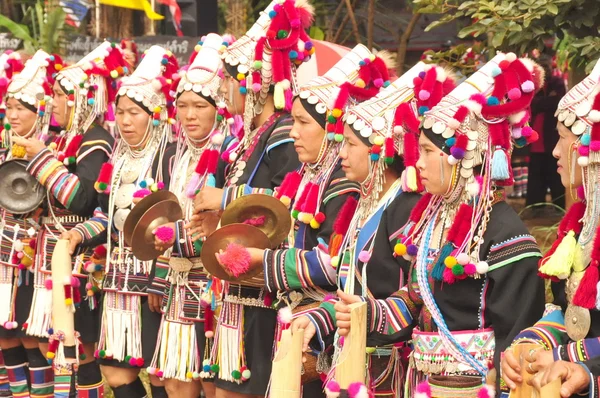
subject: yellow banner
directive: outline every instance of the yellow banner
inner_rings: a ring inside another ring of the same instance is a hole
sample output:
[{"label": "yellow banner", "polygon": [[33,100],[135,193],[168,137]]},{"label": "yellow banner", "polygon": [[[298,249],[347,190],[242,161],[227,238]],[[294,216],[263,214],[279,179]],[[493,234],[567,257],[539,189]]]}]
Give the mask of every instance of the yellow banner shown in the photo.
[{"label": "yellow banner", "polygon": [[149,19],[154,20],[161,20],[165,17],[155,12],[154,11],[150,3],[148,0],[100,0],[101,4],[112,6],[132,9],[139,10],[143,10],[146,14]]}]

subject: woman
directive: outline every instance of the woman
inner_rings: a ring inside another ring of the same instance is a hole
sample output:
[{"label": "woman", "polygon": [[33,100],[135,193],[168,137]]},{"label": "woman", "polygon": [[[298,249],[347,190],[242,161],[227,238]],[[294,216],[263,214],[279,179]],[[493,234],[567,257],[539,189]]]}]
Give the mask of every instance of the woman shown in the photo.
[{"label": "woman", "polygon": [[[196,195],[194,211],[206,219],[208,211],[219,211],[237,197],[254,192],[272,192],[274,188],[280,185],[285,175],[299,167],[299,162],[289,135],[292,123],[289,113],[296,66],[310,54],[312,46],[305,31],[312,21],[312,7],[302,1],[297,7],[292,0],[282,2],[273,1],[250,30],[227,49],[223,55],[225,76],[221,91],[230,112],[235,115],[243,114],[245,134],[240,144],[232,155],[224,176],[217,176],[216,185],[224,189],[205,187]],[[217,397],[233,398],[251,396],[264,396],[269,381],[276,320],[276,312],[261,299],[266,295],[263,289],[225,285],[224,290],[225,300],[229,300],[243,316],[243,322],[236,321],[226,327],[237,344],[227,345],[232,363],[245,362],[253,377],[245,381],[221,370],[216,377]],[[213,215],[212,227],[202,226],[202,234],[208,235],[216,225]],[[222,318],[215,332],[215,346],[219,345],[219,330],[223,327]],[[276,37],[267,36],[271,25],[282,33]],[[297,55],[296,60],[291,59],[289,55]],[[300,51],[299,45],[304,45],[304,51]],[[223,362],[214,357],[213,361]]]},{"label": "woman", "polygon": [[[541,347],[526,355],[522,366],[530,373],[535,373],[534,385],[541,386],[560,377],[565,383],[561,389],[561,397],[583,394],[594,398],[599,392],[598,378],[600,374],[598,363],[600,352],[598,345],[600,334],[600,319],[596,302],[597,292],[597,259],[600,242],[597,235],[598,219],[593,210],[598,200],[596,185],[598,169],[597,144],[600,121],[600,95],[596,94],[599,86],[600,66],[599,61],[591,74],[567,93],[559,102],[557,111],[559,139],[553,151],[558,164],[558,173],[567,193],[580,200],[573,204],[559,225],[557,239],[549,251],[540,262],[540,274],[546,278],[551,279],[555,305],[548,306],[545,317],[519,334],[513,344],[524,343],[537,343]],[[521,367],[511,351],[507,349],[502,364],[502,376],[507,385],[513,390],[521,381]]]},{"label": "woman", "polygon": [[[107,232],[111,232],[106,240],[106,274],[103,281],[102,320],[98,345],[95,353],[106,381],[111,387],[116,397],[146,397],[146,390],[138,376],[140,369],[153,356],[161,314],[151,312],[145,299],[153,262],[137,260],[124,242],[123,233],[124,222],[133,204],[149,193],[169,184],[174,147],[168,144],[172,135],[168,81],[179,68],[173,54],[158,46],[153,46],[147,52],[145,57],[131,76],[122,79],[116,98],[116,121],[121,138],[108,163],[103,164],[96,184],[102,209],[97,209],[94,217],[72,229],[65,237],[70,240],[71,251],[80,243],[87,243]],[[156,376],[150,376],[153,397],[167,397],[165,390]]]},{"label": "woman", "polygon": [[[13,394],[29,394],[29,396],[44,397],[52,395],[54,382],[54,375],[43,353],[47,349],[47,345],[39,340],[39,336],[32,335],[27,328],[27,319],[33,304],[34,287],[39,261],[35,251],[39,244],[39,226],[43,209],[41,207],[30,213],[23,215],[14,215],[6,210],[2,210],[1,253],[2,280],[0,285],[3,296],[0,336],[0,343],[9,370],[9,380]],[[60,65],[60,59],[40,50],[29,60],[21,73],[13,77],[7,89],[6,103],[7,107],[7,115],[3,133],[3,145],[6,149],[5,160],[29,158],[28,143],[46,136],[48,130],[51,107],[51,89],[53,81],[52,75]]]},{"label": "woman", "polygon": [[[406,172],[403,186],[401,176],[404,169],[400,156],[404,153],[400,132],[402,117],[410,116],[413,126],[418,124],[411,102],[412,92],[409,86],[425,68],[425,64],[419,63],[371,100],[350,108],[346,118],[348,125],[344,133],[345,146],[342,152],[342,164],[348,178],[361,184],[361,196],[358,204],[349,202],[336,220],[338,227],[330,244],[329,252],[338,272],[338,285],[353,293],[383,299],[404,285],[407,271],[394,259],[389,237],[407,218],[411,208],[420,196],[409,192],[418,190],[419,186],[406,187]],[[371,391],[380,396],[395,396],[400,391],[387,375],[402,371],[399,365],[400,351],[384,347],[385,341],[369,340],[369,347],[382,347],[370,355],[368,367]],[[333,306],[337,299],[330,295],[317,309],[310,311],[303,317],[294,322],[293,329],[305,328],[305,351],[315,333],[318,340],[312,345],[318,352],[327,349],[333,342],[335,327]],[[451,80],[436,83],[447,92],[452,87]],[[407,155],[403,162],[414,170],[414,156]],[[440,68],[431,68],[429,73],[433,73]],[[432,105],[429,101],[422,104]]]},{"label": "woman", "polygon": [[[219,35],[209,34],[203,40],[188,69],[179,73],[183,76],[176,87],[176,99],[177,117],[181,125],[181,136],[179,140],[169,189],[177,195],[184,212],[184,219],[157,229],[156,244],[160,251],[169,246],[173,249],[158,259],[152,284],[148,289],[148,293],[155,293],[160,301],[149,304],[158,308],[165,307],[154,358],[148,369],[150,374],[162,374],[167,392],[171,396],[181,393],[186,396],[197,397],[203,389],[207,397],[215,398],[214,384],[206,379],[201,381],[200,377],[203,372],[203,361],[210,356],[210,338],[214,332],[211,283],[209,277],[200,260],[202,240],[193,240],[184,227],[193,214],[193,198],[196,192],[207,186],[214,186],[218,160],[221,148],[228,139],[228,125],[224,109],[219,107],[220,101],[219,89],[222,81],[222,69],[221,53],[229,43]],[[175,232],[172,239],[161,241],[158,236],[167,228]]]},{"label": "woman", "polygon": [[[425,113],[418,142],[420,156],[416,165],[427,193],[415,206],[406,225],[397,234],[398,253],[411,257],[408,285],[386,299],[361,298],[368,304],[368,330],[371,337],[391,335],[391,341],[406,341],[411,338],[415,347],[407,375],[405,395],[412,396],[420,382],[428,380],[434,396],[445,396],[442,391],[451,383],[465,396],[477,396],[488,373],[488,361],[498,367],[501,354],[524,324],[537,317],[543,310],[544,297],[543,286],[536,278],[536,263],[540,255],[537,245],[514,211],[503,200],[502,186],[511,183],[509,154],[512,147],[511,136],[523,145],[535,135],[525,124],[528,116],[526,110],[535,90],[543,79],[537,67],[528,60],[517,59],[514,54],[499,54]],[[346,335],[350,326],[348,305],[362,299],[340,291],[335,310],[339,335]],[[435,95],[425,78],[418,92],[419,99]]]}]

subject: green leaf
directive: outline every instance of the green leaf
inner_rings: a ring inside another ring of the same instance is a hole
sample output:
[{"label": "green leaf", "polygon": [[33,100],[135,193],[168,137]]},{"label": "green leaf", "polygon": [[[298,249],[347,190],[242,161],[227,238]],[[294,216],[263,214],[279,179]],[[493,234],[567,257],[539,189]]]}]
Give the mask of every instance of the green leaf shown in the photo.
[{"label": "green leaf", "polygon": [[500,31],[495,33],[492,39],[492,46],[496,48],[498,48],[502,46],[506,33],[506,31]]},{"label": "green leaf", "polygon": [[310,28],[309,35],[310,37],[316,40],[324,40],[325,38],[325,33],[322,29],[317,26],[313,26]]},{"label": "green leaf", "polygon": [[551,3],[549,3],[545,6],[548,8],[546,8],[548,12],[554,15],[558,15],[559,9],[558,11],[558,7],[555,4]]},{"label": "green leaf", "polygon": [[5,16],[0,14],[0,26],[7,28],[11,35],[26,42],[35,42],[34,38],[31,37],[28,27],[25,25],[19,24]]}]

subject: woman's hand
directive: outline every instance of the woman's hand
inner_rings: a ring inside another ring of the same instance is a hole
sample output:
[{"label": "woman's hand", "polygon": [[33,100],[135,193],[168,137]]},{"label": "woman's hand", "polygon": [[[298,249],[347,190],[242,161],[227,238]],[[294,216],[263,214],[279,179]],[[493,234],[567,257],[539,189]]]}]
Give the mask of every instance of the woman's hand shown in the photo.
[{"label": "woman's hand", "polygon": [[590,375],[588,371],[583,365],[565,361],[555,361],[543,372],[539,373],[530,380],[529,384],[539,390],[543,387],[556,379],[560,379],[563,383],[560,389],[560,394],[562,398],[568,398],[576,394],[582,393],[588,390],[590,382]]},{"label": "woman's hand", "polygon": [[47,147],[42,141],[34,138],[26,138],[14,136],[12,140],[14,144],[24,147],[26,151],[26,155],[27,159],[32,159],[36,156],[43,150]]}]

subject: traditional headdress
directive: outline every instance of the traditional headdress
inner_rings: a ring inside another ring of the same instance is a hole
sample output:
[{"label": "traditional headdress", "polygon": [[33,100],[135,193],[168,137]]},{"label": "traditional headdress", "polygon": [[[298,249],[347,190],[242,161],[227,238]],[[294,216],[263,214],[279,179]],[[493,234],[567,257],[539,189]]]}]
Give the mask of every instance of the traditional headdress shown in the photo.
[{"label": "traditional headdress", "polygon": [[103,117],[116,98],[116,79],[130,73],[124,60],[122,51],[118,45],[106,41],[75,64],[63,69],[57,74],[56,79],[68,97],[67,105],[72,108],[66,128],[66,134],[70,137],[85,133],[97,118]]},{"label": "traditional headdress", "polygon": [[312,24],[314,9],[306,0],[274,0],[261,14],[259,18],[249,31],[228,48],[224,55],[225,66],[234,78],[240,81],[240,90],[246,97],[245,117],[249,119],[262,112],[263,106],[271,89],[274,84],[274,101],[276,110],[291,109],[291,104],[296,85],[295,70],[302,62],[306,62],[314,51],[312,43],[305,30]]},{"label": "traditional headdress", "polygon": [[[423,133],[448,156],[448,162],[454,166],[447,203],[456,204],[454,220],[436,261],[432,274],[435,279],[452,283],[457,279],[487,273],[487,264],[479,261],[479,248],[483,242],[482,235],[486,229],[486,214],[497,199],[492,194],[494,186],[512,185],[512,174],[510,166],[510,157],[514,144],[522,146],[537,139],[537,134],[526,124],[529,118],[529,106],[535,93],[544,83],[543,69],[528,59],[519,59],[511,53],[496,56],[444,98],[430,110],[424,110],[424,117],[421,127]],[[415,241],[421,236],[423,225],[420,221],[441,204],[443,198],[427,194],[414,208],[404,235],[399,239],[397,247],[405,246],[407,255],[414,255],[416,251]],[[431,87],[431,80],[425,75],[417,95],[420,100],[426,100],[437,94]],[[481,165],[481,172],[477,176],[474,169]]]},{"label": "traditional headdress", "polygon": [[[185,70],[180,70],[177,85],[175,97],[179,97],[183,92],[193,92],[206,100],[217,109],[213,130],[207,138],[211,140],[209,146],[204,149],[199,159],[192,178],[188,185],[186,192],[188,197],[194,197],[198,189],[203,185],[214,186],[220,148],[224,140],[228,123],[232,123],[233,119],[222,102],[219,91],[223,78],[221,56],[230,43],[226,39],[216,34],[212,33],[202,38],[196,47],[190,59],[190,66]],[[189,147],[189,138],[183,131],[184,136],[180,143]]]},{"label": "traditional headdress", "polygon": [[[138,146],[147,150],[155,148],[155,144],[160,145],[159,151],[163,152],[172,135],[172,126],[175,122],[174,117],[174,102],[170,88],[173,82],[172,80],[178,69],[178,62],[171,52],[159,46],[153,46],[145,52],[139,65],[132,74],[121,79],[118,85],[117,97],[126,96],[136,103],[140,108],[151,116],[145,135]],[[97,192],[109,192],[112,173],[112,162],[122,156],[124,152],[131,151],[133,148],[121,139],[109,162],[102,166],[98,179],[95,185]]]},{"label": "traditional headdress", "polygon": [[[13,75],[18,73],[22,70],[24,66],[21,60],[20,53],[9,50],[0,55],[0,120],[4,118],[5,114],[5,108],[4,97],[6,94],[9,83],[13,76]],[[2,127],[0,127],[1,132]]]},{"label": "traditional headdress", "polygon": [[344,127],[342,116],[347,107],[355,105],[372,97],[389,84],[386,64],[381,59],[376,57],[363,45],[359,44],[350,51],[327,72],[322,76],[315,78],[299,89],[299,98],[306,111],[327,131],[314,168],[319,170],[318,175],[302,171],[288,173],[276,195],[288,206],[292,198],[296,197],[292,214],[297,219],[318,229],[325,219],[323,213],[317,213],[322,196],[327,186],[321,182],[322,178],[331,175],[337,165],[340,145],[343,140],[343,131]]},{"label": "traditional headdress", "polygon": [[591,74],[573,88],[561,99],[556,112],[558,119],[578,137],[577,146],[573,149],[579,152],[569,154],[572,161],[569,166],[572,178],[576,167],[575,158],[583,171],[583,185],[578,191],[581,201],[573,204],[559,225],[557,239],[551,248],[540,262],[540,275],[554,279],[566,279],[574,268],[578,271],[585,269],[587,259],[583,255],[582,242],[588,242],[593,245],[589,255],[590,262],[573,298],[572,304],[589,309],[600,308],[600,301],[598,301],[598,267],[600,263],[600,233],[598,227],[598,214],[596,209],[600,201],[600,195],[596,187],[600,177],[600,61],[598,61]]},{"label": "traditional headdress", "polygon": [[[15,98],[37,115],[33,131],[28,136],[32,136],[43,140],[48,131],[51,112],[51,97],[54,73],[62,68],[62,60],[56,55],[50,55],[42,50],[38,50],[32,58],[27,61],[23,70],[19,74],[14,75],[8,87],[6,99]],[[10,141],[11,133],[10,123],[4,123],[3,141],[3,147],[8,148],[12,146]],[[20,149],[14,148],[12,149],[20,153],[12,153],[16,157],[24,157],[25,153],[22,147]]]}]

